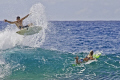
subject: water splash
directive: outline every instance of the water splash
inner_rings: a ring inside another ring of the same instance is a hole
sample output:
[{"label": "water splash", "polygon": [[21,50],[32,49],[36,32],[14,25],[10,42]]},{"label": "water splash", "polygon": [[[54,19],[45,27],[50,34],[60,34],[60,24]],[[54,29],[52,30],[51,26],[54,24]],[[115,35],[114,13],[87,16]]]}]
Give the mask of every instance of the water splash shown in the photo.
[{"label": "water splash", "polygon": [[40,3],[36,4],[34,4],[31,8],[29,14],[30,12],[30,15],[27,19],[25,23],[34,23],[32,24],[38,26],[42,27],[42,31],[41,31],[37,34],[30,36],[25,37],[25,38],[22,45],[26,46],[35,47],[40,47],[43,43],[45,40],[46,34],[45,36],[45,31],[47,28],[47,22],[45,13],[44,9],[45,10],[44,6]]},{"label": "water splash", "polygon": [[6,30],[0,31],[0,46],[1,44],[0,49],[3,50],[14,47],[18,44],[21,44],[22,39],[23,41],[23,36],[21,36],[15,33],[17,32],[15,31],[19,30],[15,27],[11,25],[6,25],[8,26],[4,29]]}]

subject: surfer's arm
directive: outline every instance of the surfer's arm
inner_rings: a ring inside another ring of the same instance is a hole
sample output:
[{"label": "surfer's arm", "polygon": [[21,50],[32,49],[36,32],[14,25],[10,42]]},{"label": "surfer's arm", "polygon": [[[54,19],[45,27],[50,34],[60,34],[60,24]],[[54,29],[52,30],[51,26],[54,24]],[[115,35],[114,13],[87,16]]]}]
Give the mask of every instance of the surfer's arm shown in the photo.
[{"label": "surfer's arm", "polygon": [[11,21],[6,20],[3,21],[7,22],[11,24],[12,24],[16,23]]},{"label": "surfer's arm", "polygon": [[27,15],[20,20],[23,20],[29,16],[31,14],[29,14]]}]

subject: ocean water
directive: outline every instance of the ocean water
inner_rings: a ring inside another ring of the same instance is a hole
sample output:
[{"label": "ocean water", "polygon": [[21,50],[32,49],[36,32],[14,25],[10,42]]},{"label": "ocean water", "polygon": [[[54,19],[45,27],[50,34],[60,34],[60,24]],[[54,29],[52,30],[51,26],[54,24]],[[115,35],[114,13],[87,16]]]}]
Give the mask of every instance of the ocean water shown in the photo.
[{"label": "ocean water", "polygon": [[[17,27],[15,25],[11,25],[2,21],[0,23],[0,80],[119,80],[120,78],[120,46],[119,48],[120,42],[120,21],[48,21],[46,20],[46,16],[44,12],[44,6],[40,3],[34,5],[30,8],[30,12],[32,12],[32,14],[28,19],[24,21],[24,25],[31,22],[35,24],[33,25],[40,25],[44,29],[37,34],[29,36],[24,36],[16,34],[16,31],[18,31]],[[75,64],[75,59],[76,55],[78,55],[80,59],[85,57],[89,54],[90,50],[93,50],[95,54],[96,53],[100,53],[101,52],[102,54],[100,58],[96,60],[86,62],[76,66],[72,66],[72,64]]]}]

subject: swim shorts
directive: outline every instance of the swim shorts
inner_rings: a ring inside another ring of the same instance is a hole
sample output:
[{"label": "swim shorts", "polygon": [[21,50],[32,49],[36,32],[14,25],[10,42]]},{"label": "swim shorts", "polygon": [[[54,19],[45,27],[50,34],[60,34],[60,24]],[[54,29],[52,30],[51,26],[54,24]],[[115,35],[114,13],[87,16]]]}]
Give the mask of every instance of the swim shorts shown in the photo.
[{"label": "swim shorts", "polygon": [[81,63],[85,60],[81,59],[77,62],[80,63]]},{"label": "swim shorts", "polygon": [[20,30],[22,28],[28,28],[30,26],[26,25],[26,26],[21,27],[23,26],[19,26]]}]

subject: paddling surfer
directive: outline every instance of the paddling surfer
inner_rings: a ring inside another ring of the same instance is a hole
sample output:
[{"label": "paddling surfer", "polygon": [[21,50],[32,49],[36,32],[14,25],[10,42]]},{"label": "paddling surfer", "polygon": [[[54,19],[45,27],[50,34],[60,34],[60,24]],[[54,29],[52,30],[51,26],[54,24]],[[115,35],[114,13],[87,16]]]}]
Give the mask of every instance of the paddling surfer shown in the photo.
[{"label": "paddling surfer", "polygon": [[18,16],[16,18],[17,21],[9,21],[5,19],[4,22],[7,22],[11,24],[15,24],[19,29],[22,29],[28,27],[32,25],[32,23],[25,26],[23,26],[23,20],[27,18],[30,14],[26,15],[25,17],[21,18]]},{"label": "paddling surfer", "polygon": [[76,64],[79,64],[85,61],[91,60],[95,60],[95,58],[93,58],[93,51],[90,51],[89,55],[87,56],[83,59],[77,60],[80,58],[77,56],[75,57],[76,61]]}]

